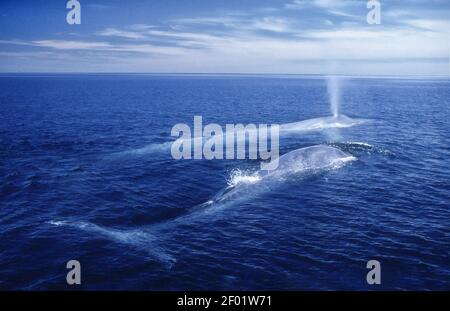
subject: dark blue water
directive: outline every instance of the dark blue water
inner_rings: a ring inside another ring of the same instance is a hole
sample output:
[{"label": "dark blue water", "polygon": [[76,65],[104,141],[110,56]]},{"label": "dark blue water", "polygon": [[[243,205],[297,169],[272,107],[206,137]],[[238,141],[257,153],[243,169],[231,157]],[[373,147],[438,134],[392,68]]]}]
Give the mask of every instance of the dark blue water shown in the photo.
[{"label": "dark blue water", "polygon": [[[340,111],[348,116],[371,119],[368,123],[336,131],[310,132],[281,138],[281,153],[318,144],[333,146],[358,158],[340,168],[277,181],[269,186],[249,184],[244,194],[230,199],[226,205],[186,216],[190,209],[211,199],[226,188],[237,172],[245,175],[259,169],[259,160],[221,161],[194,160],[174,161],[166,147],[172,126],[181,122],[192,125],[194,115],[202,115],[205,123],[286,123],[330,115],[326,80],[320,77],[180,76],[123,76],[103,75],[21,76],[0,76],[0,289],[68,289],[66,262],[75,258],[82,263],[82,284],[77,289],[140,289],[144,290],[205,289],[346,289],[413,289],[450,290],[450,81],[441,79],[347,79],[343,85]],[[382,285],[370,287],[366,282],[366,262],[372,258],[381,262]]]}]

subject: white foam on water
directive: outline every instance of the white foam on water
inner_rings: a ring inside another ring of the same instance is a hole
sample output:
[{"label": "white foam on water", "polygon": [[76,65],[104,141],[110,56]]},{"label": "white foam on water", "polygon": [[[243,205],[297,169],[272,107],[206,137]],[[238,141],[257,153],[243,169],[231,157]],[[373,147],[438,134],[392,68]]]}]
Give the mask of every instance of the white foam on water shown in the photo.
[{"label": "white foam on water", "polygon": [[261,177],[256,173],[251,173],[243,171],[239,169],[236,169],[231,172],[228,182],[227,180],[228,186],[233,187],[238,185],[239,184],[254,184],[260,181]]},{"label": "white foam on water", "polygon": [[48,222],[49,224],[57,226],[61,226],[66,224],[66,222],[62,221],[54,221],[52,220]]}]

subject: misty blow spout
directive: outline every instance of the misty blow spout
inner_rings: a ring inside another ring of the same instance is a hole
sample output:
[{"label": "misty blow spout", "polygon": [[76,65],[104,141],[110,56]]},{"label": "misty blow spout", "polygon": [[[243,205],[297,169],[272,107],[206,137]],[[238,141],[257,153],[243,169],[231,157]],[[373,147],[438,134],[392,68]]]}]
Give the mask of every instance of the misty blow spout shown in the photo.
[{"label": "misty blow spout", "polygon": [[327,84],[327,88],[329,96],[330,107],[331,113],[336,118],[339,114],[340,99],[341,95],[340,80],[338,77],[334,76],[329,76]]}]

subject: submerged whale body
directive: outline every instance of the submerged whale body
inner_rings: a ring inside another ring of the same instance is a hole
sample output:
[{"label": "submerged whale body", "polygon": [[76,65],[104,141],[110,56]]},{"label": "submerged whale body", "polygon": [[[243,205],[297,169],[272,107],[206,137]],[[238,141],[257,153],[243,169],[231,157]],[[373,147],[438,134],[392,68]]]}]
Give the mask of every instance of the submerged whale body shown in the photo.
[{"label": "submerged whale body", "polygon": [[317,118],[309,119],[302,121],[283,124],[280,125],[280,132],[308,131],[328,129],[331,128],[346,128],[361,124],[366,122],[368,120],[362,119],[355,119],[341,114],[341,115],[326,117]]},{"label": "submerged whale body", "polygon": [[156,237],[145,230],[138,229],[134,230],[123,230],[105,227],[90,222],[82,221],[52,221],[46,222],[50,225],[59,227],[61,226],[70,227],[84,231],[94,235],[98,238],[100,237],[104,239],[113,241],[122,244],[132,246],[144,252],[146,252],[149,257],[153,258],[167,266],[170,267],[177,261],[170,254],[166,253],[164,249],[157,244]]}]

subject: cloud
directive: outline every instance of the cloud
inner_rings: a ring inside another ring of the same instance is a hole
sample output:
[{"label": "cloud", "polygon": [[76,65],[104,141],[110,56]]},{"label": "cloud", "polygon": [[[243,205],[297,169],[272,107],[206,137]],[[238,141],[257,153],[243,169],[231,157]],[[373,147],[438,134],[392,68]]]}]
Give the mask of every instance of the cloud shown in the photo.
[{"label": "cloud", "polygon": [[295,0],[288,3],[286,3],[284,7],[288,9],[303,9],[310,5],[311,4],[307,2],[309,1],[301,0]]},{"label": "cloud", "polygon": [[107,49],[112,48],[110,44],[106,42],[96,42],[76,41],[54,40],[40,40],[36,41],[32,41],[32,44],[42,47],[65,50],[75,50],[96,49]]},{"label": "cloud", "polygon": [[[91,71],[203,72],[325,73],[333,68],[344,73],[400,73],[423,72],[446,73],[448,68],[442,65],[449,53],[447,49],[449,22],[430,13],[424,18],[416,18],[406,9],[384,10],[383,14],[394,16],[391,23],[383,21],[383,25],[371,26],[366,24],[364,13],[360,16],[354,15],[354,9],[361,5],[365,13],[365,1],[332,1],[328,0],[302,1],[298,0],[290,2],[278,10],[257,10],[240,14],[233,13],[216,16],[194,16],[165,20],[158,24],[135,24],[104,28],[83,35],[83,40],[59,40],[49,37],[39,40],[2,40],[1,44],[23,49],[31,48],[40,52],[38,59],[55,63],[58,59],[47,52],[71,57],[71,61],[79,64],[80,70]],[[3,57],[9,60],[20,58],[22,63],[27,54],[14,54],[15,51],[3,51]],[[305,10],[304,18],[299,19],[294,8]],[[3,60],[1,66],[6,67],[10,61]],[[309,14],[311,7],[319,14]],[[69,68],[61,61],[58,66]],[[78,70],[75,64],[71,69]]]},{"label": "cloud", "polygon": [[254,30],[265,30],[275,32],[280,32],[280,33],[284,32],[291,31],[290,23],[284,19],[280,18],[272,17],[264,17],[266,18],[256,19],[252,22],[251,27]]},{"label": "cloud", "polygon": [[161,54],[171,56],[179,56],[185,53],[184,48],[178,47],[159,46],[148,44],[114,44],[106,42],[69,41],[60,40],[42,40],[38,41],[33,41],[32,44],[39,47],[44,47],[59,50],[67,50],[71,51],[82,50],[88,50],[96,52],[105,52],[103,51],[116,52],[140,53],[147,54]]},{"label": "cloud", "polygon": [[32,45],[32,43],[21,40],[13,39],[15,40],[0,40],[0,44],[17,45]]},{"label": "cloud", "polygon": [[361,6],[365,6],[365,1],[349,0],[295,0],[285,4],[285,8],[290,9],[304,9],[308,7],[314,6],[327,9],[341,8],[360,5]]},{"label": "cloud", "polygon": [[131,39],[141,39],[145,38],[145,36],[138,32],[128,31],[111,28],[107,28],[102,31],[98,32],[97,35],[104,36],[109,36],[126,38]]},{"label": "cloud", "polygon": [[353,10],[358,7],[365,8],[365,1],[347,0],[295,0],[284,5],[286,9],[295,10],[305,10],[315,8],[322,10],[322,11],[332,15],[350,18],[361,18],[361,16],[356,15],[349,12],[348,10]]},{"label": "cloud", "polygon": [[409,19],[407,18],[402,20],[402,23],[428,31],[441,32],[449,32],[450,30],[450,21],[448,20],[430,19]]},{"label": "cloud", "polygon": [[326,8],[334,8],[338,7],[340,8],[358,5],[366,6],[366,2],[364,1],[350,0],[342,0],[338,1],[334,0],[312,0],[311,2],[316,6]]}]

